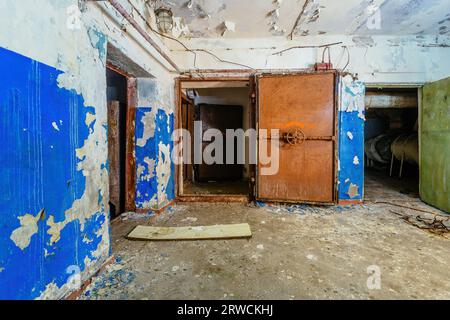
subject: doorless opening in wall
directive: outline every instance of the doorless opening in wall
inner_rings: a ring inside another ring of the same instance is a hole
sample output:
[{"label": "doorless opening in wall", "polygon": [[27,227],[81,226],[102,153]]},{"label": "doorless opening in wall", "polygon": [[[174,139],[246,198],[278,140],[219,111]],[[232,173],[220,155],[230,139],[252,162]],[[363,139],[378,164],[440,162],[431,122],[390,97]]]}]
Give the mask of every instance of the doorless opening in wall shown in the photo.
[{"label": "doorless opening in wall", "polygon": [[419,147],[418,132],[419,128],[418,121],[419,110],[418,89],[414,88],[367,88],[366,93],[365,155],[365,186],[366,200],[374,201],[403,198],[419,199]]},{"label": "doorless opening in wall", "polygon": [[126,133],[127,101],[127,78],[124,76],[109,68],[106,69],[107,87],[107,101],[108,123],[108,147],[109,179],[110,211],[113,218],[119,215],[125,211],[125,202],[126,196],[125,192],[126,174],[126,143],[127,137]]},{"label": "doorless opening in wall", "polygon": [[[180,112],[180,127],[188,132],[190,139],[188,147],[189,151],[189,161],[185,161],[181,167],[180,192],[181,200],[190,198],[195,199],[199,197],[222,197],[231,201],[236,200],[248,199],[250,192],[249,184],[251,172],[251,165],[248,160],[249,155],[246,140],[243,146],[238,144],[238,138],[231,140],[226,139],[227,131],[239,132],[245,132],[249,129],[254,128],[250,120],[250,113],[251,105],[249,80],[245,81],[204,81],[182,82],[180,95],[181,99]],[[195,138],[199,133],[202,137],[200,143],[195,143]],[[210,132],[217,133],[212,137],[206,138]],[[196,153],[202,156],[201,161],[197,161]],[[207,155],[211,155],[212,161],[208,161]],[[217,143],[217,148],[212,147]],[[209,153],[210,148],[215,148]]]}]

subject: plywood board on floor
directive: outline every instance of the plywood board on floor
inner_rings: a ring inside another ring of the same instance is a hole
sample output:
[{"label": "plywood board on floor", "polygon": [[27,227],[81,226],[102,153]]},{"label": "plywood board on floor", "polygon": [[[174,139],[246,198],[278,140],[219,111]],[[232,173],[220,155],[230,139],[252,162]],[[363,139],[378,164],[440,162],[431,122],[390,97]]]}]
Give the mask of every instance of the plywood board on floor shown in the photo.
[{"label": "plywood board on floor", "polygon": [[246,238],[250,238],[252,235],[249,224],[244,224],[222,225],[207,226],[171,227],[162,227],[138,226],[129,233],[127,237],[128,239],[139,240],[164,241],[173,240],[201,240],[224,239]]}]

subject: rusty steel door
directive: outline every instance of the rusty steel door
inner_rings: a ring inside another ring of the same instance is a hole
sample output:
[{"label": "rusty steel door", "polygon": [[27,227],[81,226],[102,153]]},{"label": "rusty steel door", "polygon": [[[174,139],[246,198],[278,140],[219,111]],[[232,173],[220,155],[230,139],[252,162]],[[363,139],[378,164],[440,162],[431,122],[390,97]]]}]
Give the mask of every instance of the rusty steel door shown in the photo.
[{"label": "rusty steel door", "polygon": [[[258,128],[269,130],[266,137],[260,132],[258,140],[259,158],[257,169],[257,198],[261,200],[286,202],[335,204],[336,176],[335,168],[336,164],[335,146],[336,139],[335,73],[322,73],[317,74],[275,75],[262,76],[258,77]],[[279,139],[279,168],[277,172],[268,175],[263,173],[263,169],[270,166],[261,163],[261,152],[265,152],[273,158],[270,152],[271,139]],[[279,129],[279,135],[270,134],[271,129]]]}]

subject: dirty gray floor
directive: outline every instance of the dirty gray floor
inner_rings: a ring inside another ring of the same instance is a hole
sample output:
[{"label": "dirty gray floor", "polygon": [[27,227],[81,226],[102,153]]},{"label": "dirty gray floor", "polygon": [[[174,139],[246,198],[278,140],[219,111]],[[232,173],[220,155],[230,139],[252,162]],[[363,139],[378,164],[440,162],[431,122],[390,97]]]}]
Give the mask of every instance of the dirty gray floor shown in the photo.
[{"label": "dirty gray floor", "polygon": [[184,187],[183,194],[186,195],[242,195],[248,195],[249,191],[248,181],[238,181],[220,182],[210,181],[212,182],[197,183],[189,182],[185,182]]},{"label": "dirty gray floor", "polygon": [[[142,216],[134,214],[126,214],[112,223],[113,251],[119,261],[112,265],[87,288],[81,299],[450,299],[450,236],[446,234],[435,234],[406,222],[405,217],[409,217],[413,222],[419,216],[432,220],[435,213],[445,218],[445,214],[422,203],[414,193],[400,193],[395,189],[387,189],[375,181],[370,181],[369,200],[365,205],[351,207],[265,206],[260,207],[237,204],[196,204],[176,205],[164,214],[157,216]],[[254,236],[249,240],[194,241],[161,242],[130,241],[124,238],[137,224],[146,224],[160,226],[192,226],[249,222]],[[381,270],[381,289],[370,290],[367,285],[373,265]],[[381,199],[388,203],[376,203],[376,188],[383,188],[385,193]],[[430,213],[408,209],[397,205],[419,209]]]}]

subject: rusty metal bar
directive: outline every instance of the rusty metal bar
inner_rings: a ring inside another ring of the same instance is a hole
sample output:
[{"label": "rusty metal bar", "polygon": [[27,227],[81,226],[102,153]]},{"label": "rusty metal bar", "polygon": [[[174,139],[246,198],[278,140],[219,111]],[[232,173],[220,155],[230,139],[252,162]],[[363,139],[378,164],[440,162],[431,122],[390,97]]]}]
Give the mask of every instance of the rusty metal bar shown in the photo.
[{"label": "rusty metal bar", "polygon": [[327,141],[335,141],[336,139],[336,137],[334,136],[309,136],[304,140],[310,140]]},{"label": "rusty metal bar", "polygon": [[295,31],[298,26],[299,23],[305,12],[307,7],[310,2],[310,0],[305,0],[305,2],[303,6],[301,11],[297,17],[293,27],[292,28],[292,29],[288,36],[291,40],[293,39],[293,35]]},{"label": "rusty metal bar", "polygon": [[[336,136],[307,136],[302,140],[309,141],[315,141],[313,140],[320,141],[336,141]],[[283,140],[283,139],[282,135],[278,135],[272,136],[271,135],[269,131],[267,134],[267,137],[259,137],[262,139],[267,140],[276,139]]]}]

